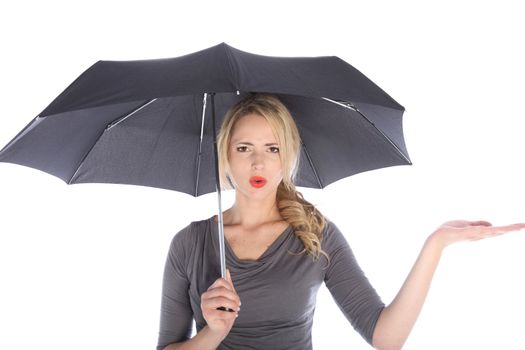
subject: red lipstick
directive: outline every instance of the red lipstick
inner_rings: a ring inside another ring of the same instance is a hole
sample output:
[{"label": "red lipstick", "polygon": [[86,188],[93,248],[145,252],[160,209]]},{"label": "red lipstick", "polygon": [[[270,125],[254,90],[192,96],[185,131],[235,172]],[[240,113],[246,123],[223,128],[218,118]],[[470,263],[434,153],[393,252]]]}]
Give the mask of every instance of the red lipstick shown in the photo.
[{"label": "red lipstick", "polygon": [[263,187],[266,183],[267,181],[264,177],[258,176],[252,176],[249,181],[250,181],[250,184],[254,187],[259,188]]}]

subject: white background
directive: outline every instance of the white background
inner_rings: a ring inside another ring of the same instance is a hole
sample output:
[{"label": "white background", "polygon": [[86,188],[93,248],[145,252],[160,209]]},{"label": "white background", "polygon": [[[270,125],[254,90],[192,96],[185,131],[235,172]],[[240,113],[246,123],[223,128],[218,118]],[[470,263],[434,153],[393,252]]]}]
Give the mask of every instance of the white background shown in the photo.
[{"label": "white background", "polygon": [[[525,147],[523,100],[524,88],[523,13],[514,2],[439,2],[439,6],[412,2],[304,2],[266,1],[251,5],[247,2],[195,2],[194,6],[168,2],[124,2],[90,1],[83,4],[31,1],[1,6],[0,123],[0,148],[6,144],[65,88],[97,60],[125,60],[176,57],[224,42],[243,51],[272,56],[338,56],[360,70],[406,108],[404,127],[406,142],[413,166],[393,167],[360,174],[339,181],[322,190],[300,189],[305,196],[338,225],[350,243],[362,268],[387,304],[395,297],[427,236],[443,222],[452,219],[487,220],[496,225],[525,222],[523,151]],[[172,191],[128,185],[86,184],[69,186],[54,176],[22,166],[0,162],[0,349],[154,349],[157,340],[162,274],[168,246],[174,234],[191,221],[211,217],[217,210],[217,197],[213,193],[197,198]],[[424,308],[404,349],[524,349],[523,326],[524,300],[525,232],[521,231],[482,241],[457,244],[444,252]],[[323,284],[319,292],[312,337],[315,349],[366,349],[370,347],[352,329]],[[224,193],[225,209],[232,204],[233,192]]]}]

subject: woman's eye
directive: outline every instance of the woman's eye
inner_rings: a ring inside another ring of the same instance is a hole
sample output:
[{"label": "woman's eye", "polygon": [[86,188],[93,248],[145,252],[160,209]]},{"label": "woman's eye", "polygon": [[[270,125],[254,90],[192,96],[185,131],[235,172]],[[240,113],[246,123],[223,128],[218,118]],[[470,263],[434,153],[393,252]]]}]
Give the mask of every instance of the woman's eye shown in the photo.
[{"label": "woman's eye", "polygon": [[[246,146],[240,146],[236,147],[236,150],[243,153],[247,151],[248,149],[248,147]],[[277,147],[271,147],[269,148],[271,153],[277,153],[279,152],[279,148]]]}]

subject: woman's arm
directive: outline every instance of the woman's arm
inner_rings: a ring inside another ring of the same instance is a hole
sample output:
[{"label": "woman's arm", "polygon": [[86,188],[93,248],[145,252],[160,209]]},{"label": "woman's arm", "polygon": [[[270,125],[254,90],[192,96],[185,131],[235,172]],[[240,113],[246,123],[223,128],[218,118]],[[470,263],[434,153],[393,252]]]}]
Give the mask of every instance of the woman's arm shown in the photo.
[{"label": "woman's arm", "polygon": [[401,349],[407,338],[421,310],[429,289],[431,281],[440,259],[443,248],[438,243],[434,236],[430,236],[425,243],[422,250],[404,284],[392,303],[385,308],[381,313],[375,328],[373,338],[373,344],[376,349],[386,350],[393,349]]},{"label": "woman's arm", "polygon": [[429,236],[424,245],[419,256],[401,289],[390,305],[383,309],[376,324],[373,336],[373,344],[375,348],[383,350],[401,349],[412,329],[421,310],[443,250],[447,246],[456,242],[468,240],[476,240],[496,236],[507,232],[525,228],[525,224],[515,224],[506,226],[492,227],[490,223],[483,221],[470,222],[457,220],[445,223]]},{"label": "woman's arm", "polygon": [[198,350],[215,350],[219,346],[222,341],[224,337],[215,334],[211,331],[207,325],[192,338],[184,342],[170,344],[162,350],[189,350],[193,349]]}]

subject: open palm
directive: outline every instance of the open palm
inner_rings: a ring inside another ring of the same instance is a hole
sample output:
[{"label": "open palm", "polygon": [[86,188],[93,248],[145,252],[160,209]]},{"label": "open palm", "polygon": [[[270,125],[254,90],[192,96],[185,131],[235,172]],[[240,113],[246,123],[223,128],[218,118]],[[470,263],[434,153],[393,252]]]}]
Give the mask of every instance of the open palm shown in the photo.
[{"label": "open palm", "polygon": [[483,221],[454,220],[446,222],[439,227],[433,234],[444,246],[450,245],[450,244],[462,241],[473,241],[491,237],[498,236],[511,231],[516,231],[525,228],[525,223],[519,223],[502,226],[492,226],[491,222]]}]

